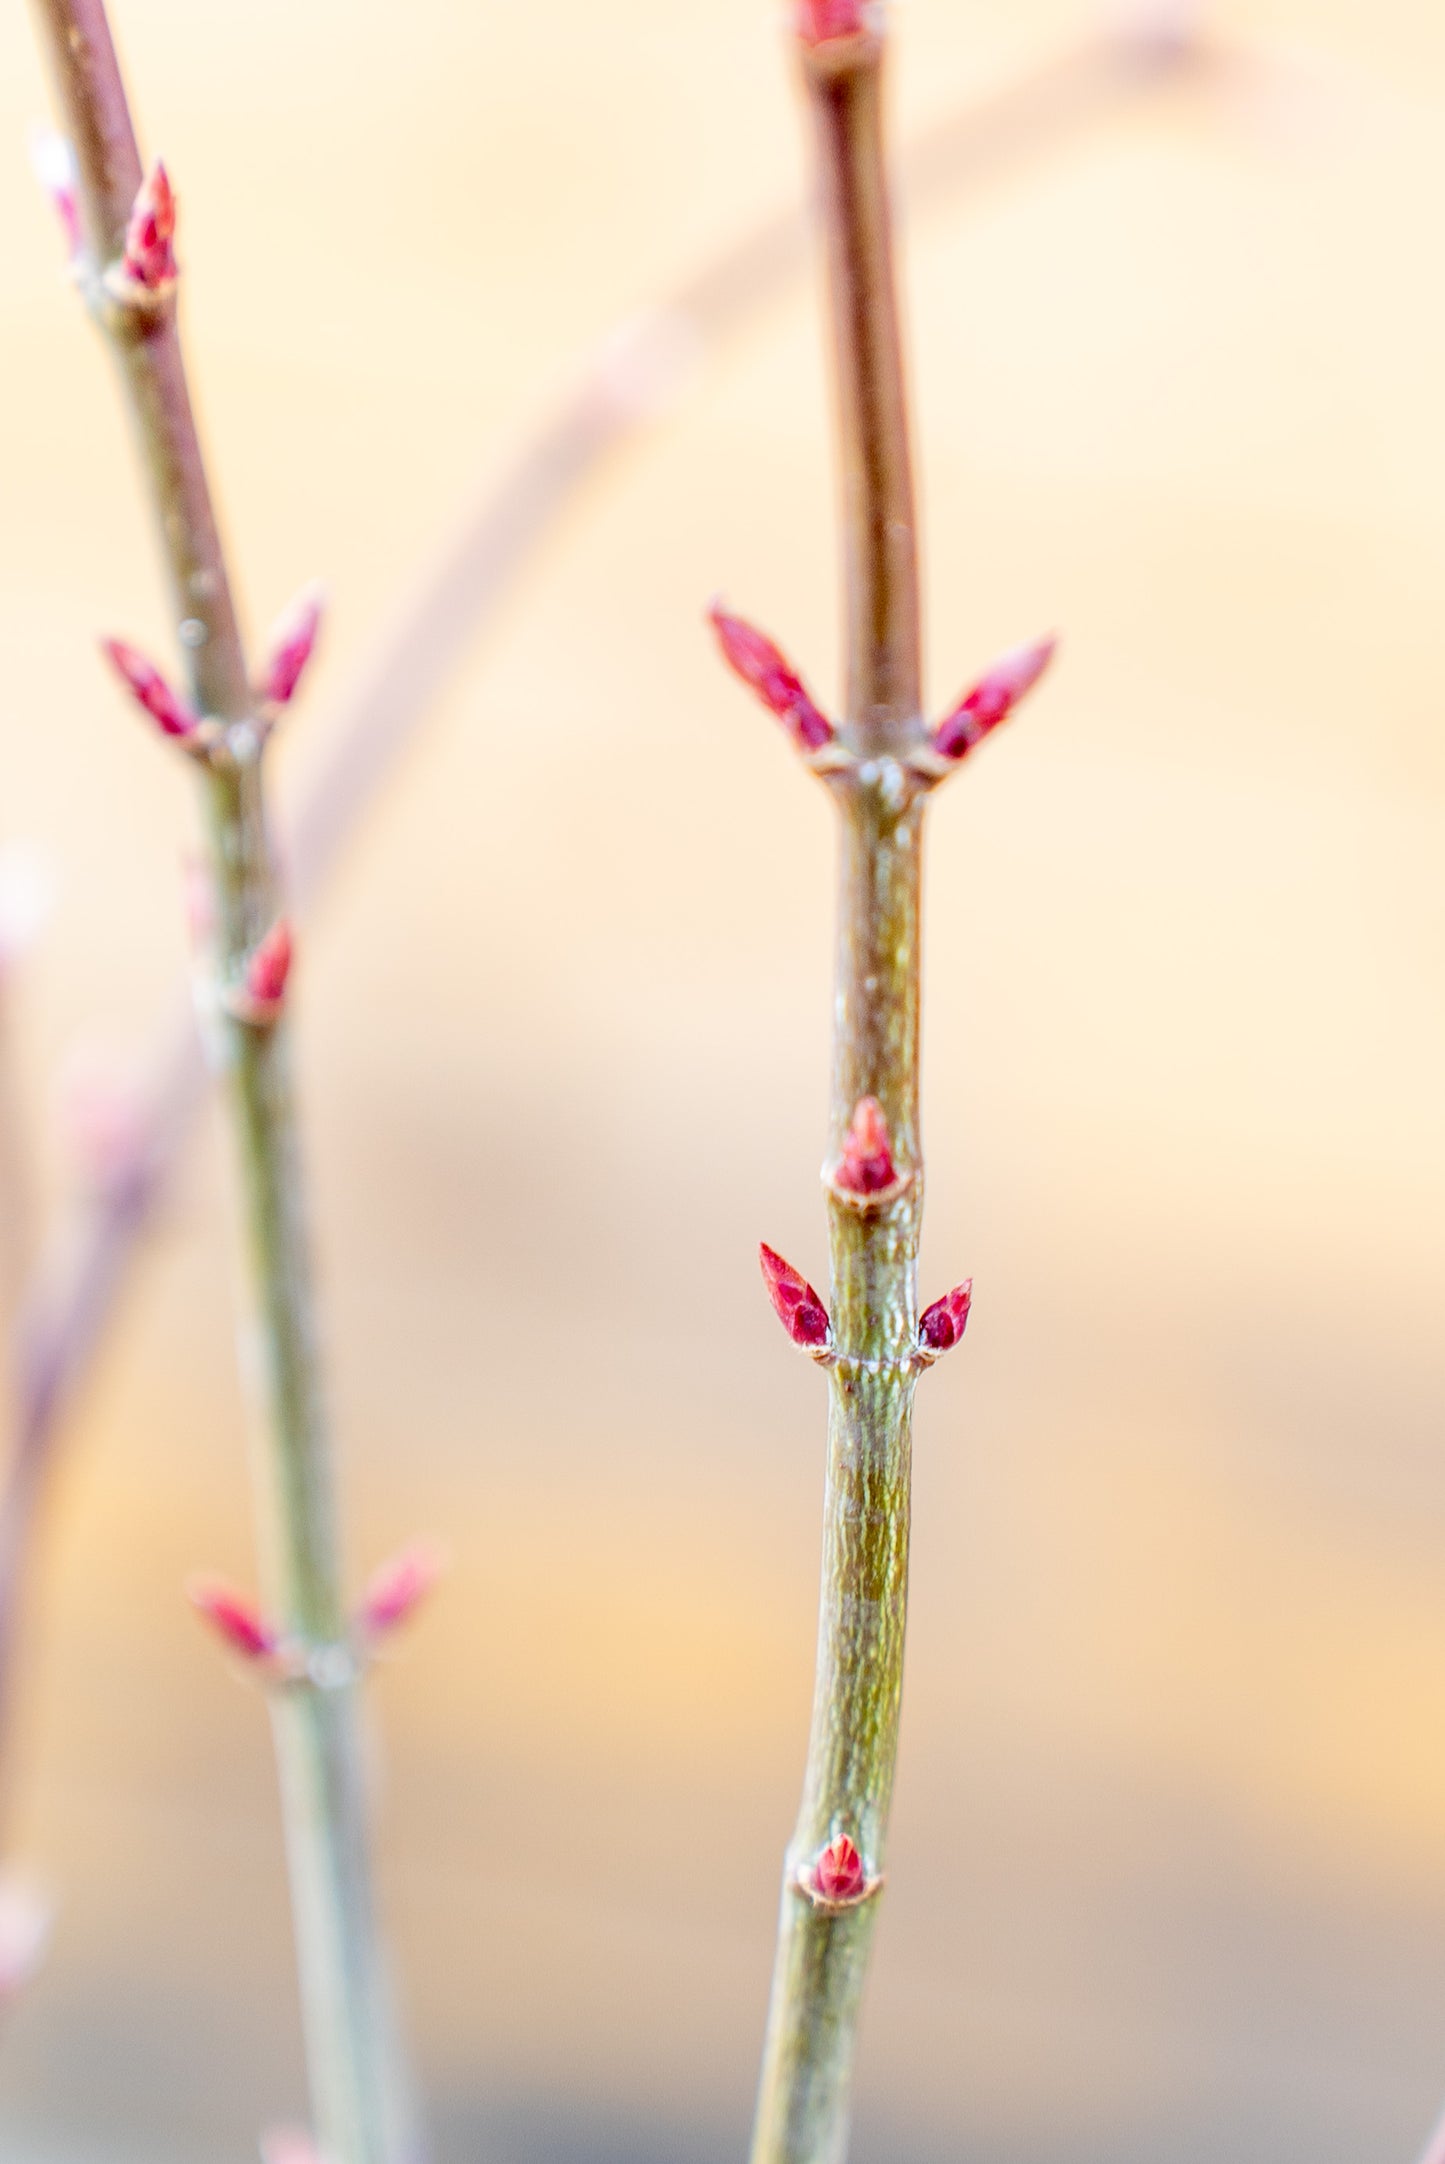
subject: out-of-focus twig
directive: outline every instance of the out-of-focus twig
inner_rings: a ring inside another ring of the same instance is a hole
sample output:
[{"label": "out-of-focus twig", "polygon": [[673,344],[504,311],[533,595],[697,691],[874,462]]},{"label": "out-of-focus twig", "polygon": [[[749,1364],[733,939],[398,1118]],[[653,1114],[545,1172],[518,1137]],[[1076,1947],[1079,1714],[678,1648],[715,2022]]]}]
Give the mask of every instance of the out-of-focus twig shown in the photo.
[{"label": "out-of-focus twig", "polygon": [[[356,688],[336,705],[327,732],[328,751],[290,824],[290,885],[302,913],[314,901],[337,857],[464,654],[490,623],[544,542],[612,455],[671,402],[703,359],[758,318],[806,267],[807,217],[797,207],[766,219],[681,283],[661,305],[623,324],[482,500],[411,596]],[[21,1307],[16,1339],[14,1423],[0,1498],[0,1770],[5,1766],[15,1638],[31,1531],[55,1437],[112,1308],[127,1262],[162,1192],[204,1096],[204,1079],[188,993],[159,1035],[132,1161],[97,1195],[89,1196],[57,1232]],[[1064,148],[1074,134],[1160,88],[1230,80],[1238,59],[1199,31],[1196,9],[1165,5],[1112,25],[933,126],[914,141],[900,160],[904,201],[918,213],[1029,158]]]}]

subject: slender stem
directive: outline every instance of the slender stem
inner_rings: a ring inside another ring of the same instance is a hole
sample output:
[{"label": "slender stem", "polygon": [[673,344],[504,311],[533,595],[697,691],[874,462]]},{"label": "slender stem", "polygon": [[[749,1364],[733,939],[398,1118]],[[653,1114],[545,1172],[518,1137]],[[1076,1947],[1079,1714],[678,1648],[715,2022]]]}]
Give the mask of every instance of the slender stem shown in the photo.
[{"label": "slender stem", "polygon": [[[570,393],[476,510],[403,611],[395,635],[334,720],[332,755],[298,811],[290,851],[294,892],[303,905],[320,883],[460,656],[489,621],[599,465],[638,428],[637,405],[608,395],[616,370],[609,358]],[[25,1573],[66,1410],[90,1362],[130,1259],[203,1100],[203,1078],[188,996],[159,1043],[134,1157],[74,1226],[64,1226],[19,1306],[14,1425],[0,1492],[0,1811],[11,1769],[10,1719]],[[1215,53],[1166,13],[1163,27],[1152,31],[1146,17],[1102,30],[982,101],[973,100],[917,138],[904,162],[914,204],[950,199],[958,188],[1037,148],[1056,149],[1070,132],[1142,93],[1182,77],[1237,80],[1239,59]],[[675,349],[680,331],[704,346],[736,331],[766,306],[799,269],[805,222],[791,210],[768,219],[721,251],[667,297],[649,318]]]},{"label": "slender stem", "polygon": [[[917,1369],[916,1263],[923,1191],[918,1115],[919,921],[923,792],[902,758],[921,743],[916,536],[880,121],[881,40],[867,34],[822,45],[804,57],[822,170],[842,455],[848,683],[842,738],[859,757],[831,783],[840,814],[840,868],[829,1164],[835,1163],[860,1098],[877,1098],[887,1119],[902,1177],[897,1192],[865,1200],[828,1180],[833,1338],[819,1637],[812,1721],[802,1804],[787,1861],[752,2164],[838,2164],[845,2152],[856,2029],[881,1882],[900,1718],[908,1567],[912,1401]],[[799,1882],[822,1847],[845,1834],[858,1848],[875,1893],[831,1911],[806,1899]]]},{"label": "slender stem", "polygon": [[[294,1107],[284,1025],[258,1026],[227,1006],[254,947],[279,912],[275,868],[267,831],[261,750],[242,642],[188,391],[173,303],[156,310],[98,303],[97,312],[120,367],[163,549],[193,699],[201,712],[231,724],[229,755],[200,769],[216,914],[208,1030],[225,1083],[241,1173],[250,1308],[248,1375],[255,1375],[258,1480],[268,1598],[281,1627],[307,1655],[298,1679],[272,1695],[317,2140],[332,2164],[399,2164],[411,2151],[405,2093],[372,1908],[355,1668],[341,1646],[345,1630],[330,1454],[319,1393]],[[102,0],[34,0],[79,168],[83,220],[97,278],[120,247],[142,168]]]}]

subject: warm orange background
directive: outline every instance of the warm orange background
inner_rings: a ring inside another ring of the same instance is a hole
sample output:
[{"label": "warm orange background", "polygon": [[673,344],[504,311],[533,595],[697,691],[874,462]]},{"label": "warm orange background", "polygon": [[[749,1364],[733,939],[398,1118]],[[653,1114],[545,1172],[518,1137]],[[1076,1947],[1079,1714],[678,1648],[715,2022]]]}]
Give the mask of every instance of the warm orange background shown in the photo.
[{"label": "warm orange background", "polygon": [[[940,704],[999,648],[1056,623],[1067,635],[1056,679],[940,803],[930,849],[925,1286],[978,1278],[969,1343],[922,1392],[910,1674],[891,1878],[862,2055],[858,2164],[1408,2164],[1445,2089],[1445,1350],[1442,1340],[1445,550],[1445,16],[1433,0],[1234,0],[1213,20],[1259,60],[1211,95],[1167,93],[1044,144],[916,222],[906,256],[928,551],[930,681]],[[713,659],[698,612],[717,587],[782,635],[824,693],[837,684],[829,456],[815,293],[798,285],[578,507],[455,684],[308,936],[297,997],[332,1379],[359,1568],[416,1527],[447,1536],[452,1579],[378,1689],[386,1901],[444,2157],[502,2164],[709,2164],[741,2156],[811,1674],[823,1392],[769,1319],[752,1259],[759,1234],[818,1271],[831,845],[824,806]],[[801,182],[801,131],[768,1],[116,3],[143,126],[181,186],[190,347],[249,614],[260,623],[318,570],[336,597],[328,646],[286,759],[299,775],[389,607],[600,333]],[[77,1422],[29,1673],[18,1849],[63,1897],[53,1959],[0,2041],[0,2152],[25,2164],[221,2164],[302,2103],[270,1766],[262,1716],[189,1622],[177,1589],[195,1564],[251,1574],[220,1150],[208,1130],[125,1301]],[[45,842],[62,877],[59,911],[12,997],[43,1190],[62,1189],[52,1084],[78,1039],[140,1052],[184,961],[175,863],[191,829],[188,789],[100,680],[93,630],[163,638],[161,598],[112,383],[64,284],[23,141],[45,101],[23,10],[0,13],[0,831]],[[898,12],[897,109],[911,131],[1067,42],[1094,20],[1079,0],[913,0]]]}]

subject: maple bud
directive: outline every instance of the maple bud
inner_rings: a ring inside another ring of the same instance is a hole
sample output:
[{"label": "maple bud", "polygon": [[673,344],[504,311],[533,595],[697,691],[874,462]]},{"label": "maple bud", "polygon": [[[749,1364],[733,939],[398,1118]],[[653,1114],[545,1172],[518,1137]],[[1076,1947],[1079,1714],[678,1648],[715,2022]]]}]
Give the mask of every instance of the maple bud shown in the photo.
[{"label": "maple bud", "polygon": [[177,270],[173,242],[176,220],[176,200],[163,164],[158,160],[143,180],[135,198],[125,236],[120,266],[123,278],[151,293],[161,292],[175,281]]},{"label": "maple bud", "polygon": [[806,1883],[819,1900],[832,1904],[850,1903],[859,1900],[868,1888],[868,1877],[858,1850],[848,1835],[840,1835],[821,1851],[814,1861]]},{"label": "maple bud", "polygon": [[357,1613],[357,1624],[364,1634],[373,1640],[384,1636],[406,1621],[435,1586],[445,1566],[442,1556],[432,1544],[415,1541],[379,1567],[366,1585]]},{"label": "maple bud", "polygon": [[260,688],[260,695],[265,703],[279,708],[290,702],[315,647],[323,610],[324,598],[321,587],[314,585],[303,590],[278,620],[271,633],[271,649]]},{"label": "maple bud", "polygon": [[162,674],[138,650],[119,640],[110,639],[101,641],[101,649],[136,701],[168,736],[180,739],[188,737],[199,727],[199,717],[189,703],[174,691]]},{"label": "maple bud", "polygon": [[835,1184],[857,1195],[873,1195],[891,1187],[897,1179],[888,1126],[877,1098],[865,1095],[856,1106],[834,1175]]},{"label": "maple bud", "polygon": [[833,740],[834,728],[815,705],[802,682],[781,652],[765,635],[715,602],[708,612],[726,662],[782,723],[802,751],[817,751]]},{"label": "maple bud", "polygon": [[780,1256],[764,1243],[759,1250],[762,1271],[772,1305],[794,1344],[810,1349],[821,1348],[829,1342],[830,1328],[827,1312],[812,1286]]},{"label": "maple bud", "polygon": [[258,1012],[271,1013],[279,1009],[285,993],[294,955],[294,946],[289,922],[283,918],[276,921],[252,951],[247,962],[244,977],[244,989],[247,1000]]},{"label": "maple bud", "polygon": [[955,1345],[962,1337],[970,1313],[973,1281],[968,1279],[926,1309],[919,1320],[918,1333],[920,1344],[930,1352],[941,1353]]},{"label": "maple bud", "polygon": [[943,757],[959,761],[1008,716],[1041,676],[1052,658],[1058,641],[1051,636],[1013,650],[1001,657],[933,732],[933,749]]},{"label": "maple bud", "polygon": [[69,259],[73,262],[81,251],[82,239],[78,194],[76,162],[72,145],[66,138],[49,129],[37,128],[31,135],[31,159],[34,172],[49,196],[62,226]]},{"label": "maple bud", "polygon": [[870,26],[878,10],[864,4],[864,0],[797,0],[795,19],[797,34],[807,46],[816,46],[838,39],[856,36]]},{"label": "maple bud", "polygon": [[187,1595],[192,1605],[230,1649],[248,1661],[269,1659],[276,1652],[279,1642],[277,1633],[265,1620],[256,1606],[244,1596],[219,1581],[197,1580],[188,1585]]}]

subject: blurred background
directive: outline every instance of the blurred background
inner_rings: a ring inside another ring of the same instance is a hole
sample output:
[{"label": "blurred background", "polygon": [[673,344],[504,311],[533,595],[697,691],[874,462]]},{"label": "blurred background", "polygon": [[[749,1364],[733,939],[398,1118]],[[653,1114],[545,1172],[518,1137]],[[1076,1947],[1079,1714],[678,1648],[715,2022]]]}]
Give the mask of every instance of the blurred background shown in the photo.
[{"label": "blurred background", "polygon": [[[940,708],[1003,647],[1057,625],[1066,637],[1054,678],[939,802],[932,829],[927,954],[925,1291],[977,1278],[968,1345],[921,1390],[909,1676],[892,1854],[859,2072],[857,2164],[1410,2163],[1445,2094],[1445,1206],[1443,804],[1445,14],[1426,0],[1220,0],[1210,66],[1034,101],[910,216],[905,262],[927,557],[929,684]],[[824,1392],[772,1322],[755,1273],[759,1236],[819,1273],[831,898],[828,810],[713,655],[700,610],[721,588],[834,696],[839,647],[826,384],[815,279],[801,275],[680,378],[671,407],[595,475],[450,682],[304,930],[298,1034],[334,1409],[357,1572],[421,1529],[449,1542],[451,1578],[381,1677],[374,1701],[384,1899],[442,2164],[718,2164],[742,2157],[812,1675]],[[334,595],[326,646],[281,758],[294,800],[394,609],[611,329],[804,186],[804,140],[772,0],[514,4],[115,0],[141,128],[179,183],[190,356],[252,628],[319,572]],[[0,2153],[23,2164],[223,2164],[305,2106],[265,1717],[187,1615],[180,1586],[197,1565],[253,1582],[222,1139],[208,1122],[188,1150],[72,1418],[28,1643],[10,1846],[60,1901],[53,1951],[0,2034]],[[65,1092],[141,1068],[185,965],[179,868],[193,828],[189,786],[103,681],[92,638],[109,629],[166,652],[160,585],[107,362],[71,297],[25,144],[47,102],[24,10],[1,14],[0,837],[44,848],[58,900],[4,999],[37,1216],[74,1189]],[[909,140],[1052,66],[1102,29],[1086,0],[910,0],[898,8],[894,112]]]}]

